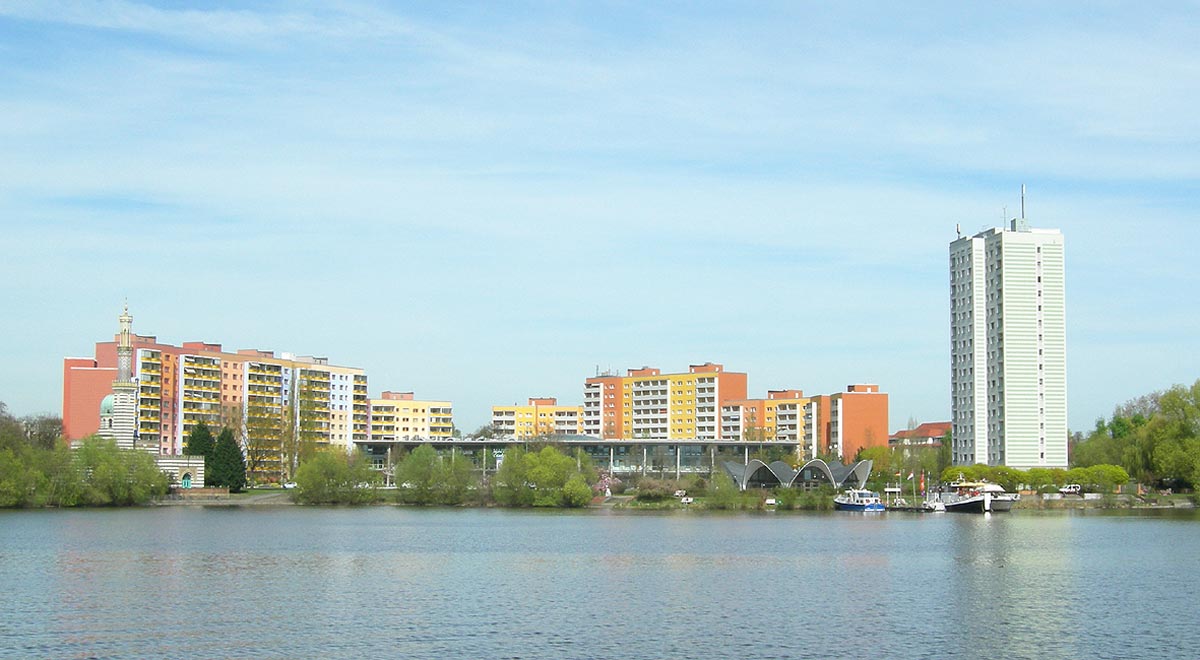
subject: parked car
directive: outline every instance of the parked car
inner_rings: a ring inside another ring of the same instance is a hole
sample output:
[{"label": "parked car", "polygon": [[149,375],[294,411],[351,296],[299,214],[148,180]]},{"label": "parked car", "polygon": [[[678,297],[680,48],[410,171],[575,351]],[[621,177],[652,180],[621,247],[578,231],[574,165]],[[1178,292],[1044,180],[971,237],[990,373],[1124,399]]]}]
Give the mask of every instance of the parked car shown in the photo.
[{"label": "parked car", "polygon": [[1059,492],[1064,495],[1077,495],[1081,493],[1081,486],[1078,484],[1067,484],[1059,489]]}]

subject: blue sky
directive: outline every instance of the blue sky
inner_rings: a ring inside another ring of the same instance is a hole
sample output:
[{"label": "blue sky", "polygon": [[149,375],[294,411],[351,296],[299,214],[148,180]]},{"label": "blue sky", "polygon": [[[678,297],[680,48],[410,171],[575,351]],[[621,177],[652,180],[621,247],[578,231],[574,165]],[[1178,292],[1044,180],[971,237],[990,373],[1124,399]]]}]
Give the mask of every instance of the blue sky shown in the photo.
[{"label": "blue sky", "polygon": [[891,395],[891,423],[949,419],[947,247],[958,224],[971,233],[1017,214],[1020,184],[1028,185],[1027,216],[1034,226],[1061,228],[1067,240],[1069,424],[1078,431],[1133,396],[1200,377],[1197,210],[1200,192],[1200,7],[1195,3],[751,3],[260,3],[0,2],[0,302],[4,307],[0,397],[17,414],[61,410],[61,357],[90,354],[94,342],[113,334],[121,303],[128,298],[137,331],[174,343],[197,340],[318,355],[368,370],[372,395],[390,388],[454,401],[460,427],[486,423],[490,406],[547,394],[578,404],[584,378],[601,369],[653,365],[672,372],[709,359],[750,374],[751,396],[786,386],[824,394],[856,382],[876,382]]}]

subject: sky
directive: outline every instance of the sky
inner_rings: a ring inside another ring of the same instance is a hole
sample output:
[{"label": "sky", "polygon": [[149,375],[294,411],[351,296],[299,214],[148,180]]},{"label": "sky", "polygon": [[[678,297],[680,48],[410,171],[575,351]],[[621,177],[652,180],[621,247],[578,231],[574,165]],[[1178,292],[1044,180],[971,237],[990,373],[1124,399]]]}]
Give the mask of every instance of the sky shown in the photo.
[{"label": "sky", "polygon": [[126,300],[137,332],[174,344],[194,340],[328,357],[331,363],[366,368],[372,396],[389,389],[453,401],[458,427],[471,430],[489,421],[490,407],[545,395],[580,404],[584,379],[600,371],[655,366],[672,373],[709,360],[748,374],[751,397],[782,387],[829,394],[853,383],[876,383],[890,395],[891,428],[950,418],[948,243],[1018,215],[1022,183],[1030,225],[1062,230],[1066,242],[1069,425],[1083,431],[1129,398],[1200,378],[1200,272],[1195,255],[1200,239],[1200,5],[1194,2],[1107,3],[511,2],[499,3],[0,1],[0,398],[15,415],[61,411],[63,356],[90,356],[95,342],[111,338]]}]

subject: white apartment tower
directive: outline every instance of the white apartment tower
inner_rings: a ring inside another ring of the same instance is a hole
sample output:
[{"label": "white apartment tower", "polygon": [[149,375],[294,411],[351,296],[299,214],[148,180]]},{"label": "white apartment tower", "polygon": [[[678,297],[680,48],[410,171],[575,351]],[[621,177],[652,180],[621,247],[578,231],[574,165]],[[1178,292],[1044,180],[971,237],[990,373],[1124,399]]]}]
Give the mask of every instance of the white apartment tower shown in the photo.
[{"label": "white apartment tower", "polygon": [[993,228],[969,237],[960,237],[950,244],[951,326],[952,456],[956,466],[979,463],[1019,468],[1067,466],[1067,421],[1064,270],[1064,238],[1058,230],[1029,228],[1022,217],[1007,228]]}]

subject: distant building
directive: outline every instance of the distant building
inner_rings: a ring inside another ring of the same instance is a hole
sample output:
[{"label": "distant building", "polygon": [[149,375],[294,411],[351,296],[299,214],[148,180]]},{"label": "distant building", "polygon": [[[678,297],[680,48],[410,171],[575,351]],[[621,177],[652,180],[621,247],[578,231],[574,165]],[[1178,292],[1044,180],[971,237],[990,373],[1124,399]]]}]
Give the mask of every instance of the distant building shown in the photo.
[{"label": "distant building", "polygon": [[398,392],[384,391],[379,398],[370,400],[370,423],[369,442],[388,442],[398,440],[443,440],[453,437],[454,430],[452,402],[436,400],[416,400],[413,392]]},{"label": "distant building", "polygon": [[606,439],[686,439],[721,440],[731,438],[721,428],[721,408],[726,402],[747,399],[747,377],[745,373],[727,372],[721,364],[707,363],[689,366],[687,373],[662,374],[660,369],[648,367],[628,370],[625,376],[601,375],[586,380],[584,388],[583,433]]},{"label": "distant building", "polygon": [[847,386],[846,392],[812,396],[805,407],[804,423],[805,435],[803,450],[807,458],[826,455],[832,455],[843,461],[852,461],[862,448],[888,445],[888,394],[879,391],[879,386],[875,384],[856,384]]},{"label": "distant building", "polygon": [[492,406],[492,426],[499,435],[512,437],[516,439],[528,439],[556,435],[580,435],[583,431],[582,419],[583,413],[583,406],[559,405],[555,397],[534,397],[528,399],[527,405]]},{"label": "distant building", "polygon": [[[96,435],[114,441],[119,448],[127,450],[142,450],[153,454],[157,467],[168,476],[171,484],[184,488],[204,486],[205,462],[203,457],[167,455],[160,454],[157,441],[141,438],[135,425],[139,415],[137,385],[133,376],[133,349],[132,318],[126,306],[119,318],[119,332],[116,343],[116,356],[115,379],[110,383],[111,393],[103,396],[96,412]],[[85,376],[86,383],[91,384],[91,376]],[[80,395],[75,401],[88,398]]]},{"label": "distant building", "polygon": [[[252,478],[279,480],[289,469],[283,464],[284,444],[292,440],[317,445],[335,445],[349,450],[355,440],[368,438],[367,379],[362,369],[332,365],[324,358],[250,349],[229,353],[213,342],[186,342],[179,346],[159,343],[156,337],[135,335],[130,329],[132,318],[122,314],[121,334],[112,342],[96,342],[94,358],[64,358],[63,430],[70,441],[101,431],[100,402],[111,395],[114,412],[112,424],[131,423],[138,443],[160,455],[182,455],[188,434],[201,421],[217,430],[224,425],[240,431]],[[120,413],[127,405],[136,411],[131,421]],[[122,368],[130,369],[127,380],[118,375]],[[113,432],[125,437],[126,431],[115,428]]]},{"label": "distant building", "polygon": [[761,441],[777,441],[795,443],[804,435],[803,424],[804,408],[810,399],[804,396],[802,390],[769,390],[765,399],[752,399],[725,401],[721,407],[722,437]]},{"label": "distant building", "polygon": [[889,436],[888,441],[889,446],[921,446],[940,447],[945,434],[950,432],[952,426],[951,422],[925,422],[912,429],[907,429],[898,431]]},{"label": "distant building", "polygon": [[1064,269],[1064,241],[1059,230],[1031,229],[1023,220],[1013,220],[1008,228],[993,228],[969,237],[961,237],[950,244],[951,334],[952,457],[956,465],[983,463],[1027,469],[1033,467],[1064,467],[1068,465]]}]

